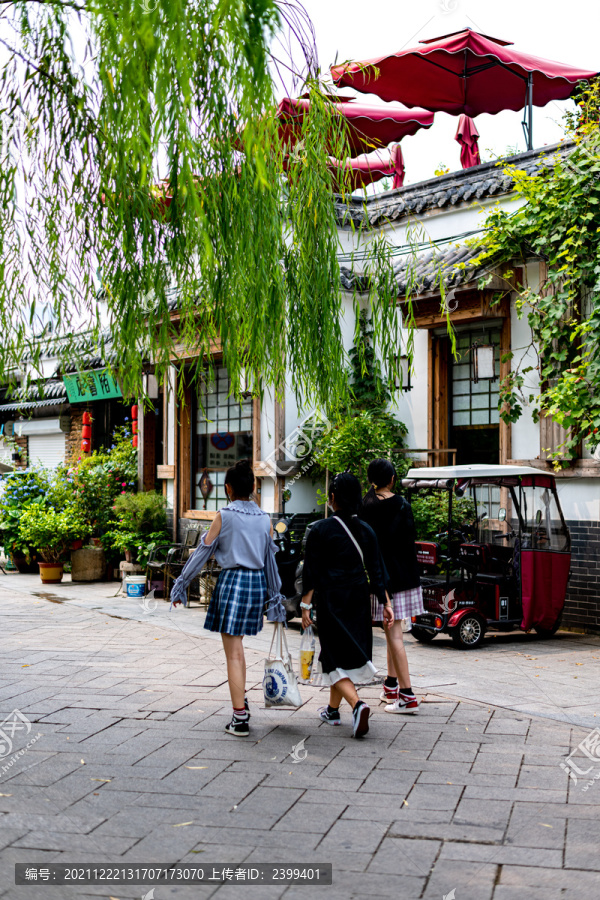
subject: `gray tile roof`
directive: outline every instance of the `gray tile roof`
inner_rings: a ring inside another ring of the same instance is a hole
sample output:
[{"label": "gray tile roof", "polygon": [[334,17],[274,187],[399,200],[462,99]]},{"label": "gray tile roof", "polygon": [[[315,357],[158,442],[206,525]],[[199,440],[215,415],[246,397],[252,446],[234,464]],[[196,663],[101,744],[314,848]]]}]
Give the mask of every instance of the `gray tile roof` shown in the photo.
[{"label": "gray tile roof", "polygon": [[[474,264],[481,251],[479,247],[470,247],[465,244],[452,243],[439,247],[433,247],[415,255],[406,255],[394,264],[394,268],[399,296],[405,295],[409,291],[414,296],[439,289],[440,281],[443,280],[445,289],[449,290],[475,281],[490,269],[490,265],[484,266]],[[341,279],[344,288],[349,291],[364,291],[368,289],[365,277],[355,273],[348,267],[341,267]]]},{"label": "gray tile roof", "polygon": [[356,225],[380,225],[388,221],[392,223],[409,216],[425,213],[429,210],[464,206],[485,198],[511,193],[514,184],[512,176],[503,173],[506,166],[513,166],[534,175],[551,164],[556,155],[568,155],[574,147],[573,142],[563,142],[506,158],[499,163],[495,161],[435,178],[369,197],[351,197],[349,210],[341,201],[338,207],[338,220],[340,225],[349,224],[349,218]]},{"label": "gray tile roof", "polygon": [[9,412],[56,406],[69,403],[63,381],[47,381],[41,388],[35,384],[27,388],[21,388],[15,391],[9,402],[0,405],[0,412]]}]

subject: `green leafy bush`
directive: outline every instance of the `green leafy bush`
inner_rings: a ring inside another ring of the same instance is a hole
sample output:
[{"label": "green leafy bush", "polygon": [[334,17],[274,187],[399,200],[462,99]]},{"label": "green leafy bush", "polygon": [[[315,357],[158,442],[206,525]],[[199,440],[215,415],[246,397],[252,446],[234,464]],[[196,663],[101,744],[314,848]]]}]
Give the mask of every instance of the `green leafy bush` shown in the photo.
[{"label": "green leafy bush", "polygon": [[23,536],[21,529],[21,517],[24,510],[32,503],[42,500],[48,495],[52,472],[38,468],[25,471],[11,473],[1,477],[0,514],[0,527],[5,550],[10,553],[23,552],[28,555],[30,550]]},{"label": "green leafy bush", "polygon": [[171,538],[167,531],[166,500],[162,494],[153,491],[135,494],[121,494],[116,498],[113,508],[115,524],[102,538],[105,552],[109,554],[116,552],[130,552],[138,563],[145,564],[152,549],[158,544],[170,542]]},{"label": "green leafy bush", "polygon": [[84,518],[90,527],[92,533],[99,536],[115,525],[114,508],[116,497],[135,490],[137,485],[137,451],[131,444],[130,432],[124,427],[118,427],[113,434],[113,444],[109,449],[93,452],[90,456],[73,460],[72,465],[66,470],[65,477],[71,482]]},{"label": "green leafy bush", "polygon": [[[411,502],[415,523],[417,540],[435,540],[435,535],[447,531],[448,527],[448,492],[443,490],[427,492],[421,491],[412,495]],[[458,498],[453,495],[452,506],[452,527],[457,529],[465,523],[473,523],[475,519],[475,507],[473,501],[468,497]]]},{"label": "green leafy bush", "polygon": [[404,438],[407,432],[406,427],[389,413],[378,410],[371,411],[363,410],[333,426],[330,430],[324,431],[315,443],[313,454],[314,465],[311,473],[315,479],[322,478],[326,469],[333,473],[344,472],[347,468],[358,477],[364,490],[368,489],[367,471],[370,462],[374,459],[383,457],[391,459],[396,467],[400,480],[412,465],[400,451],[404,445]]},{"label": "green leafy bush", "polygon": [[86,525],[80,513],[74,505],[61,510],[45,507],[42,501],[30,504],[23,512],[20,521],[21,539],[38,552],[46,563],[59,563],[63,561],[74,541],[86,538],[90,533],[86,529]]}]

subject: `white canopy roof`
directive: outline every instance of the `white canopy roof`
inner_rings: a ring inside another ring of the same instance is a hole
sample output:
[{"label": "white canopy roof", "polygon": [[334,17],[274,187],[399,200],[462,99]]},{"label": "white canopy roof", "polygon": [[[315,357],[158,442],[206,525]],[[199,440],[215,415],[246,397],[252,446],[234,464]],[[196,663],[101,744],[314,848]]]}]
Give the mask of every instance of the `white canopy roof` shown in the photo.
[{"label": "white canopy roof", "polygon": [[419,479],[434,480],[478,478],[514,477],[522,475],[540,475],[549,474],[533,467],[513,465],[497,465],[474,464],[470,465],[464,465],[441,467],[423,467],[410,469],[404,479]]}]

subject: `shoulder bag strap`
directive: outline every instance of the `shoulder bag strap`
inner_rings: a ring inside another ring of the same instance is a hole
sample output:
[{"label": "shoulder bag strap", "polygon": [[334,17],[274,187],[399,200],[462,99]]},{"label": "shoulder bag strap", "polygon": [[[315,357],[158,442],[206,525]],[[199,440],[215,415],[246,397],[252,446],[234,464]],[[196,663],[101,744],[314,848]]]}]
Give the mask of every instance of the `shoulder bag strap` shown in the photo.
[{"label": "shoulder bag strap", "polygon": [[350,538],[355,546],[360,556],[363,567],[365,566],[363,551],[358,542],[348,527],[339,516],[332,517],[342,526],[347,533]]}]

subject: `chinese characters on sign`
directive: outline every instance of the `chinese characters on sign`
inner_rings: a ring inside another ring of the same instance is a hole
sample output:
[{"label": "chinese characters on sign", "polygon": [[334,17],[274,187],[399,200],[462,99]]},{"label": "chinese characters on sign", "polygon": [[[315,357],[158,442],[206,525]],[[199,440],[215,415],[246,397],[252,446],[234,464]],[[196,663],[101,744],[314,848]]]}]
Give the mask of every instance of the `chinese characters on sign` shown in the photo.
[{"label": "chinese characters on sign", "polygon": [[106,369],[102,369],[63,376],[63,380],[67,391],[69,402],[73,403],[114,398],[119,398],[123,396],[120,388],[113,376]]}]

